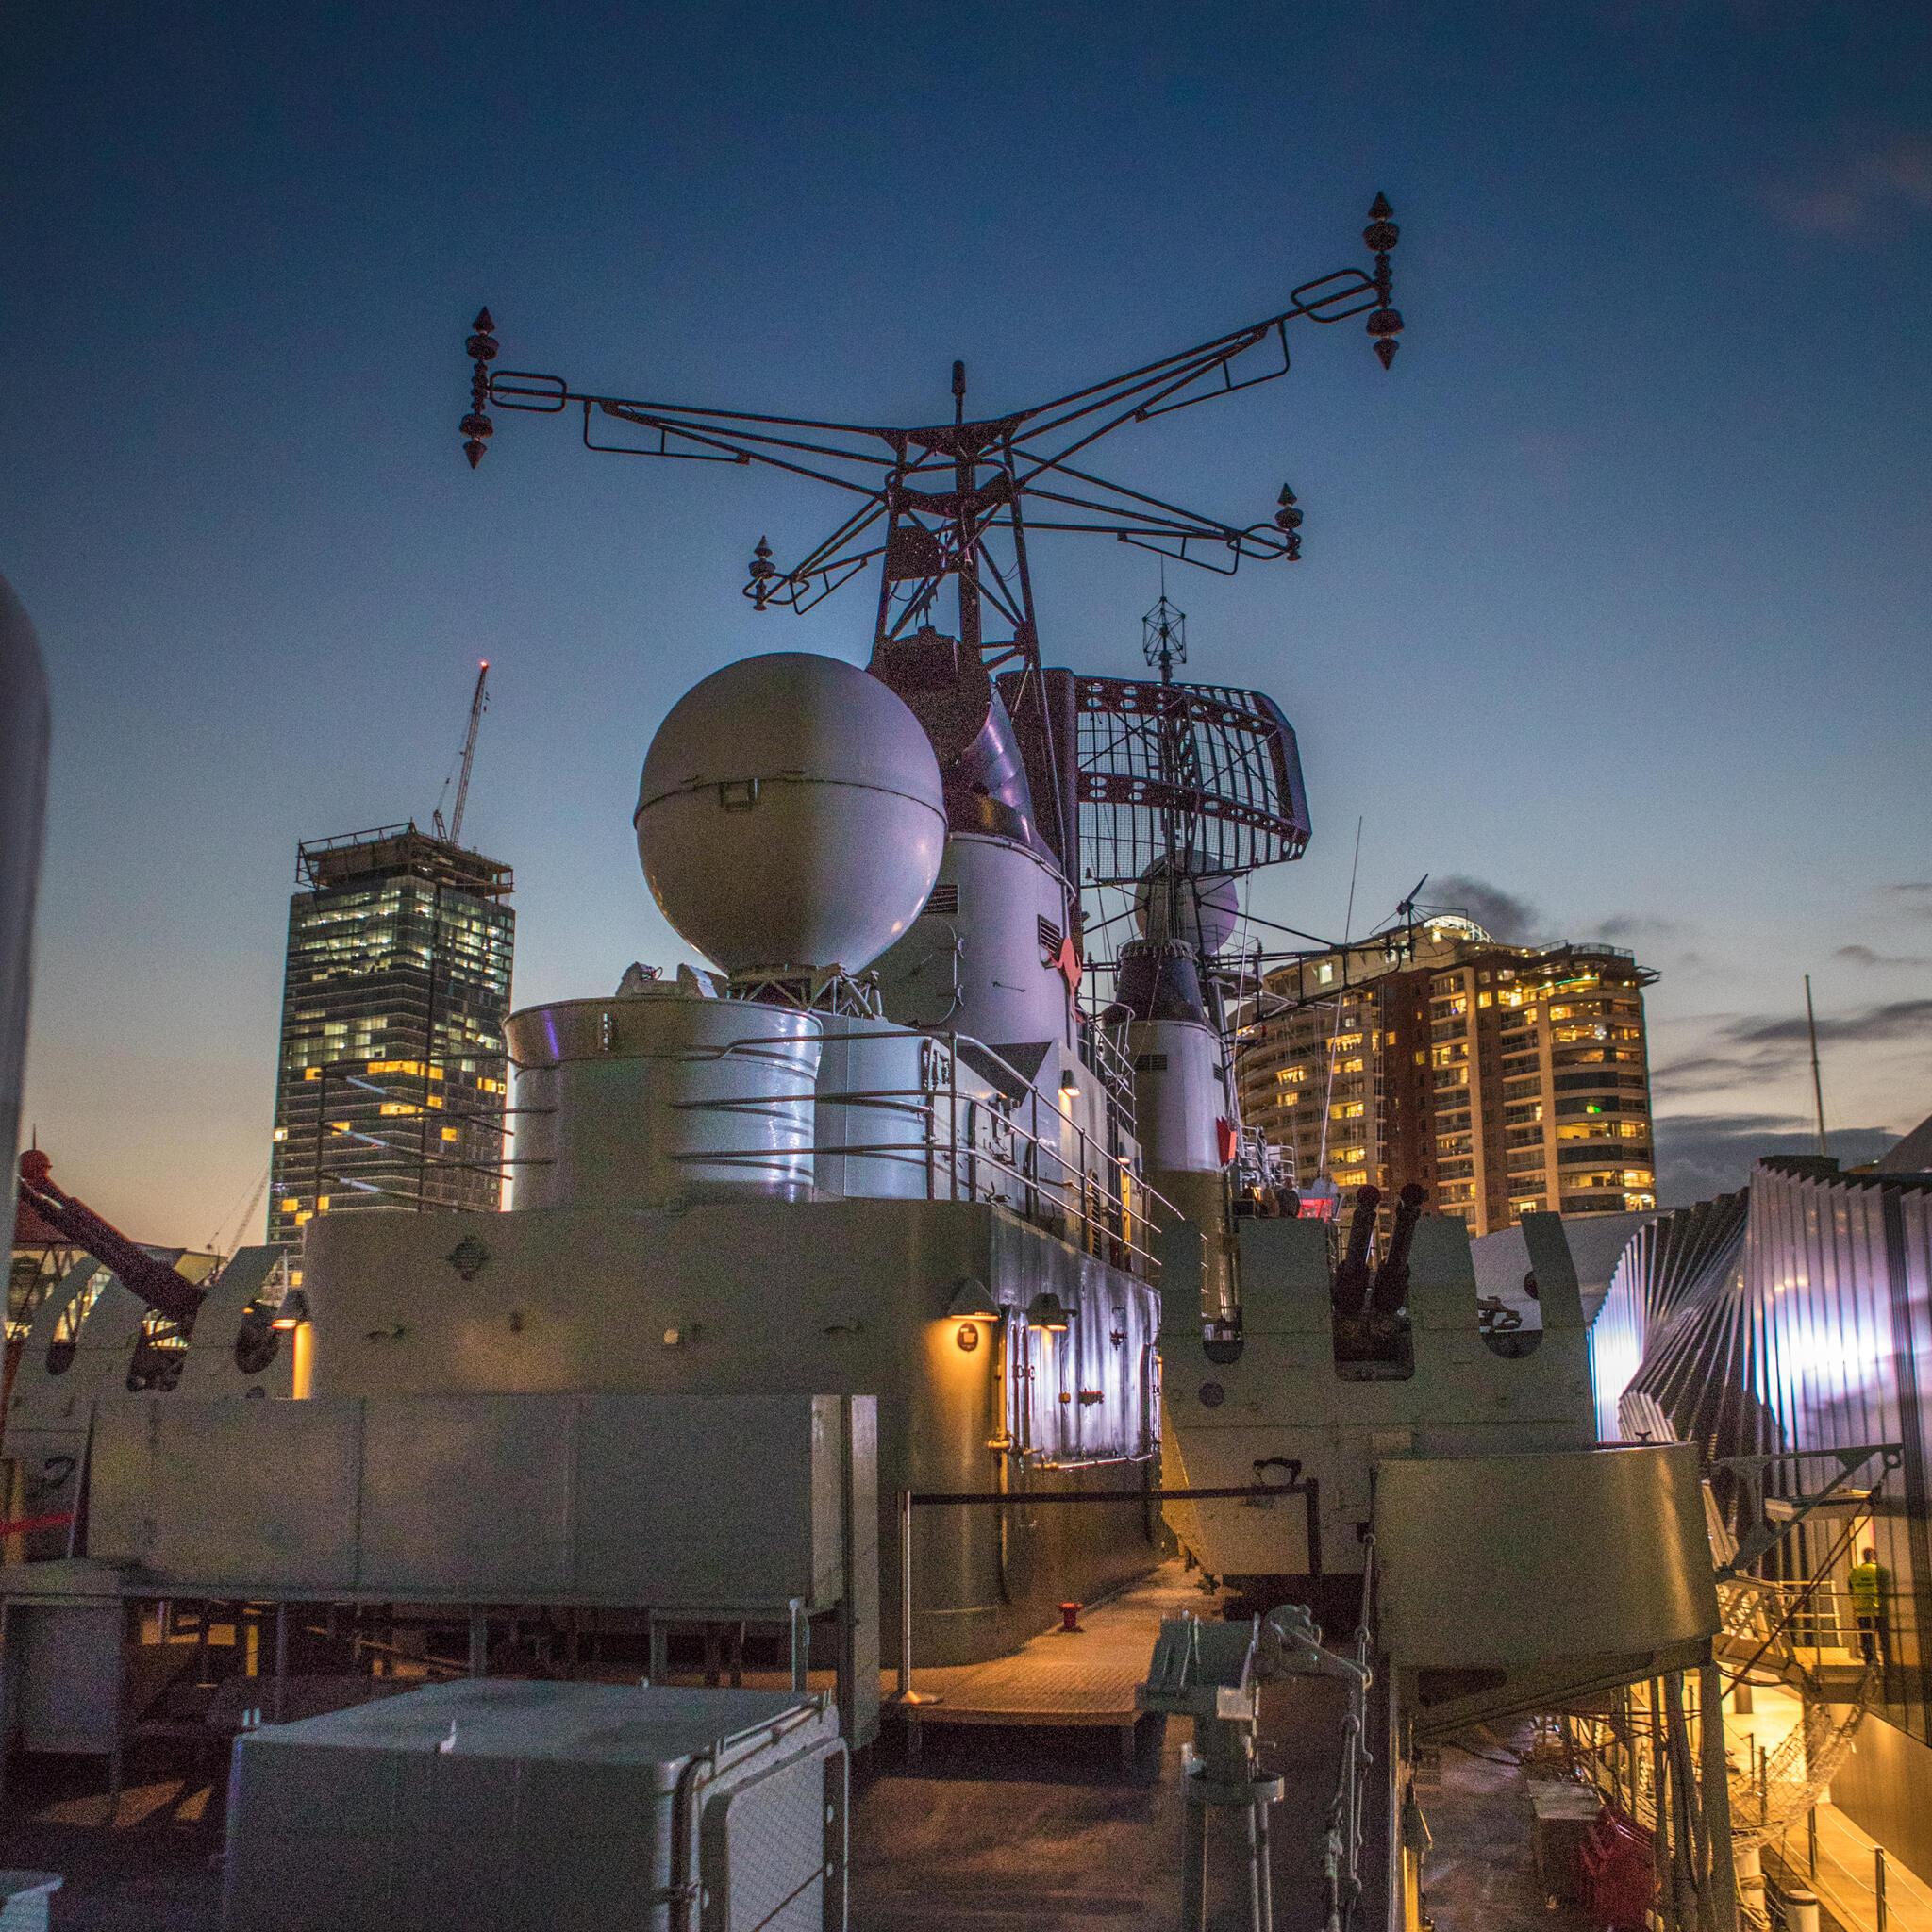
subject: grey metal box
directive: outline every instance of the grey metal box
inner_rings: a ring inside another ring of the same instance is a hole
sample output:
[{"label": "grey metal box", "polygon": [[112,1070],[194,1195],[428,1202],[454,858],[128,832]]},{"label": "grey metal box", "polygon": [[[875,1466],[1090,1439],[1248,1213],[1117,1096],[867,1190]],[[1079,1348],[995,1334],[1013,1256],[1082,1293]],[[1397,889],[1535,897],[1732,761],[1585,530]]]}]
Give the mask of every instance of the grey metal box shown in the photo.
[{"label": "grey metal box", "polygon": [[576,1445],[577,1588],[586,1597],[719,1606],[784,1605],[794,1596],[816,1607],[839,1601],[841,1591],[840,1398],[831,1397],[603,1395],[586,1400]]},{"label": "grey metal box", "polygon": [[362,1457],[362,1405],[225,1398],[193,1400],[174,1395],[104,1398],[96,1407],[89,1488],[89,1551],[99,1560],[143,1565],[190,1586],[235,1580],[260,1590],[325,1589],[353,1576],[356,1560],[358,1470]]},{"label": "grey metal box", "polygon": [[825,1700],[785,1693],[477,1680],[436,1686],[314,1720],[258,1730],[238,1740],[231,1770],[224,1932],[573,1932],[697,1925],[701,1932],[809,1932],[842,1923],[845,1774],[836,1712]]},{"label": "grey metal box", "polygon": [[465,1393],[392,1398],[366,1403],[363,1431],[358,1584],[413,1592],[541,1601],[571,1593],[571,1464],[577,1404],[574,1397]]},{"label": "grey metal box", "polygon": [[[819,1395],[500,1394],[487,1392],[289,1401],[118,1396],[98,1404],[90,1503],[90,1553],[108,1562],[140,1566],[159,1591],[365,1595],[468,1602],[586,1602],[782,1612],[793,1597],[817,1612],[845,1596],[845,1410],[864,1432],[863,1476],[870,1496],[875,1427],[870,1399]],[[855,1525],[867,1540],[875,1534],[869,1506]]]}]

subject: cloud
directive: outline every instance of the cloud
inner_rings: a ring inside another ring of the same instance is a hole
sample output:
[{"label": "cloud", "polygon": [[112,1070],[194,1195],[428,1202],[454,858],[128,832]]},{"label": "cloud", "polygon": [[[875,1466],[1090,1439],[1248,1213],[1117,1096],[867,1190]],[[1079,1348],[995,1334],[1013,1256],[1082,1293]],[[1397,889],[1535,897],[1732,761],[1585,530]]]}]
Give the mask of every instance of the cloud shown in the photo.
[{"label": "cloud", "polygon": [[1838,948],[1834,957],[1867,969],[1919,969],[1932,967],[1932,955],[1884,955],[1861,943],[1850,943]]},{"label": "cloud", "polygon": [[1914,918],[1932,920],[1932,882],[1905,882],[1888,885],[1881,890],[1893,901],[1893,908]]},{"label": "cloud", "polygon": [[1653,1066],[1651,1080],[1653,1093],[1660,1095],[1688,1095],[1740,1085],[1781,1072],[1789,1058],[1784,1053],[1757,1053],[1749,1055],[1704,1054]]},{"label": "cloud", "polygon": [[[1753,1162],[1766,1155],[1817,1154],[1816,1129],[1800,1115],[1733,1113],[1659,1116],[1655,1123],[1658,1202],[1665,1207],[1686,1206],[1746,1185]],[[1831,1131],[1826,1143],[1832,1157],[1847,1167],[1873,1160],[1894,1145],[1899,1136],[1888,1130],[1863,1127]]]},{"label": "cloud", "polygon": [[1497,940],[1511,943],[1522,943],[1535,936],[1541,924],[1541,914],[1533,904],[1503,889],[1469,875],[1453,874],[1431,878],[1426,889],[1431,896],[1423,909],[1429,911],[1453,911],[1467,914]]},{"label": "cloud", "polygon": [[1766,187],[1759,197],[1773,217],[1802,232],[1845,240],[1882,240],[1897,216],[1932,212],[1932,139],[1918,135],[1901,135],[1872,141],[1860,150],[1823,167],[1807,179],[1791,177]]},{"label": "cloud", "polygon": [[[1817,1021],[1819,1042],[1867,1043],[1906,1041],[1932,1046],[1932,998],[1919,998],[1877,1005],[1854,1013]],[[1724,1037],[1745,1046],[1770,1046],[1807,1041],[1807,1026],[1803,1015],[1789,1015],[1772,1019],[1741,1020],[1723,1028]]]},{"label": "cloud", "polygon": [[1686,923],[1672,919],[1640,914],[1619,914],[1604,919],[1594,927],[1592,936],[1609,941],[1646,940],[1662,941],[1677,939],[1686,936],[1690,930]]}]

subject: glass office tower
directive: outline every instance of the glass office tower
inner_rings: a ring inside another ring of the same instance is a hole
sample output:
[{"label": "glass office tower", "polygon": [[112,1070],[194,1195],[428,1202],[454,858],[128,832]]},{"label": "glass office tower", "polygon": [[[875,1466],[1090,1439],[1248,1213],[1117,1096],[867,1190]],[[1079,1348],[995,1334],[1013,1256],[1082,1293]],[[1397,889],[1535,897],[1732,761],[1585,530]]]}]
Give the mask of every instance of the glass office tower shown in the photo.
[{"label": "glass office tower", "polygon": [[291,901],[269,1208],[269,1240],[293,1244],[312,1215],[376,1208],[494,1209],[501,1206],[508,1085],[504,1024],[509,1007],[514,929],[511,868],[423,833],[410,823],[303,844],[298,848],[297,891]]}]

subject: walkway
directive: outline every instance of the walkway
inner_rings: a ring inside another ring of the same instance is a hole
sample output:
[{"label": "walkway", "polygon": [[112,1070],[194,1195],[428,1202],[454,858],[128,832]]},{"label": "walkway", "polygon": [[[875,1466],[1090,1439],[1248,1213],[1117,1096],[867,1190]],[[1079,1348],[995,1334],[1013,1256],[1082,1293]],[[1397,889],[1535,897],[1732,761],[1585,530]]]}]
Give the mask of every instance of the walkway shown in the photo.
[{"label": "walkway", "polygon": [[[932,1725],[965,1724],[1024,1728],[1103,1727],[1120,1730],[1124,1760],[1132,1761],[1137,1734],[1136,1688],[1144,1680],[1161,1620],[1187,1612],[1212,1617],[1219,1602],[1174,1561],[1105,1602],[1082,1609],[1077,1633],[1054,1630],[1033,1639],[1014,1654],[982,1663],[915,1671],[915,1693],[937,1701],[908,1707],[908,1740],[916,1751],[918,1732]],[[889,1676],[883,1690],[889,1699],[894,1687]]]},{"label": "walkway", "polygon": [[[1809,1832],[1801,1822],[1768,1847],[1789,1882],[1810,1885],[1824,1907],[1846,1932],[1877,1932],[1876,1842],[1832,1804],[1816,1807],[1818,1859],[1815,1874],[1809,1863]],[[1801,1702],[1793,1692],[1776,1687],[1754,1686],[1754,1712],[1741,1716],[1725,1709],[1726,1740],[1739,1766],[1755,1762],[1757,1749],[1773,1751],[1801,1719]],[[1932,1932],[1932,1887],[1892,1857],[1886,1860],[1887,1932]]]}]

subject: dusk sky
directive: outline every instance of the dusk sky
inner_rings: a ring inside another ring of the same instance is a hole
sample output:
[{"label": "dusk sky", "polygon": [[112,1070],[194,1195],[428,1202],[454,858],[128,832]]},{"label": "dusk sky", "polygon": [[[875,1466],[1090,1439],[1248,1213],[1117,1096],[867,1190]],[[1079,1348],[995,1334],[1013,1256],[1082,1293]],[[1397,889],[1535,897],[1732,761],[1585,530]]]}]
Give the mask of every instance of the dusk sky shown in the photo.
[{"label": "dusk sky", "polygon": [[[64,1183],[143,1240],[197,1245],[234,1223],[267,1158],[285,924],[297,841],[430,814],[458,745],[478,657],[493,683],[464,830],[517,872],[517,1003],[609,991],[627,962],[688,957],[649,905],[628,823],[641,759],[658,719],[702,674],[755,650],[868,654],[871,594],[858,584],[804,619],[753,613],[738,591],[758,536],[792,558],[844,514],[821,490],[767,474],[587,456],[567,423],[506,417],[477,475],[459,453],[468,320],[487,301],[508,363],[636,395],[894,423],[944,417],[951,359],[965,358],[978,415],[1045,397],[1278,309],[1294,283],[1365,259],[1358,231],[1378,189],[1395,207],[1404,349],[1385,375],[1357,323],[1300,330],[1288,380],[1115,440],[1102,469],[1238,524],[1265,520],[1286,477],[1307,509],[1304,561],[1170,575],[1201,680],[1267,689],[1298,727],[1316,833],[1306,859],[1256,881],[1257,911],[1339,937],[1360,817],[1357,931],[1386,917],[1418,876],[1510,938],[1610,937],[1660,974],[1648,997],[1666,1204],[1738,1184],[1758,1148],[1809,1145],[1802,974],[1814,975],[1833,1151],[1862,1158],[1932,1110],[1932,803],[1928,803],[1932,17],[1924,8],[1779,5],[722,7],[171,8],[77,5],[16,16],[0,82],[6,271],[0,285],[0,565],[38,624],[53,689],[55,741],[25,1110]],[[1046,660],[1132,675],[1156,562],[1107,541],[1066,539],[1035,553]]]}]

